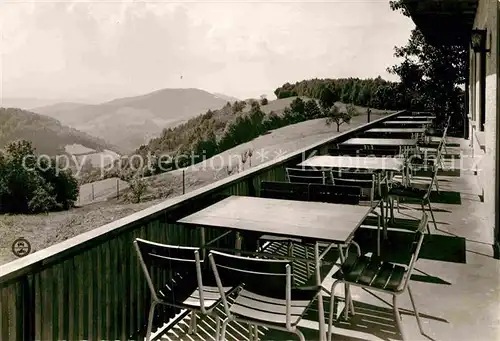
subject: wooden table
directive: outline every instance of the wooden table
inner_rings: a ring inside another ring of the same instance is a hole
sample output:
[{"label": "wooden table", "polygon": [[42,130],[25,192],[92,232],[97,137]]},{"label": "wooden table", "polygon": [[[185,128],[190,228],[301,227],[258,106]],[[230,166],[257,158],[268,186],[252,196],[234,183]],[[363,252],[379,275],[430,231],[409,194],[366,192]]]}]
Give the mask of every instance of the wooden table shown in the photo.
[{"label": "wooden table", "polygon": [[344,244],[349,243],[355,231],[372,209],[365,206],[286,200],[244,196],[231,196],[206,208],[181,219],[177,223],[201,226],[220,227],[238,231],[257,232],[271,235],[293,237]]},{"label": "wooden table", "polygon": [[375,146],[413,146],[413,147],[417,145],[417,139],[405,139],[383,138],[352,138],[339,144],[342,145],[359,145],[364,146],[368,145]]},{"label": "wooden table", "polygon": [[346,156],[336,156],[322,155],[320,156],[315,156],[302,162],[298,166],[326,168],[350,168],[365,169],[381,171],[396,171],[398,172],[403,170],[404,162],[403,158],[379,157],[368,157]]},{"label": "wooden table", "polygon": [[[315,255],[318,256],[318,241],[324,241],[332,243],[346,244],[351,241],[356,230],[362,223],[373,208],[368,206],[350,205],[298,201],[241,196],[231,196],[216,203],[206,208],[179,220],[178,223],[200,226],[220,227],[238,231],[247,231],[278,236],[297,237],[303,239],[316,240]],[[318,305],[319,317],[320,331],[320,339],[325,340],[326,334],[324,316],[323,297],[318,295]],[[320,264],[320,259],[316,256],[316,277],[317,285],[321,287]]]},{"label": "wooden table", "polygon": [[423,128],[373,128],[368,130],[365,132],[372,133],[404,133],[417,134],[421,134],[425,133],[425,129]]},{"label": "wooden table", "polygon": [[394,121],[389,121],[383,122],[384,124],[389,125],[428,125],[432,123],[432,121],[428,120],[396,120]]},{"label": "wooden table", "polygon": [[409,119],[411,120],[416,119],[414,120],[423,119],[431,119],[431,120],[436,118],[435,116],[427,115],[414,115],[410,116],[405,115],[401,116],[395,117],[395,119],[402,119],[406,120]]}]

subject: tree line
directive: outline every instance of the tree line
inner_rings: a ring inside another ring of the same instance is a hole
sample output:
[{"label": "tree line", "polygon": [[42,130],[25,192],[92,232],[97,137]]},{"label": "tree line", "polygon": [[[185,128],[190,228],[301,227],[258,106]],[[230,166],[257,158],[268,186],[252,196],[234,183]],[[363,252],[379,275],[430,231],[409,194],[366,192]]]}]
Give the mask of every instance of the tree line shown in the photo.
[{"label": "tree line", "polygon": [[387,81],[379,77],[372,79],[347,78],[333,79],[316,79],[305,80],[292,84],[287,82],[273,92],[277,98],[284,98],[298,96],[305,96],[330,103],[339,101],[365,107],[371,107],[383,110],[401,110],[407,108],[411,102],[410,98],[404,95],[400,83]]}]

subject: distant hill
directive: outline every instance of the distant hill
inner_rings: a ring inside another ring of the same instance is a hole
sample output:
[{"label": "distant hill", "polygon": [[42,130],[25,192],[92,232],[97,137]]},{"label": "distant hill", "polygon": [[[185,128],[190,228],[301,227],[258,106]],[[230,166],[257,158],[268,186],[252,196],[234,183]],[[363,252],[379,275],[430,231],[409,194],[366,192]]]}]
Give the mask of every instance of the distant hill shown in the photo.
[{"label": "distant hill", "polygon": [[72,102],[61,102],[53,104],[34,108],[29,111],[32,111],[43,115],[54,116],[60,116],[62,112],[74,110],[83,108],[84,107],[89,106],[89,104],[78,103]]},{"label": "distant hill", "polygon": [[48,107],[40,108],[36,111],[60,120],[64,124],[103,139],[125,150],[133,150],[150,139],[159,135],[164,127],[177,124],[204,112],[209,109],[218,109],[226,104],[227,100],[218,95],[213,94],[203,90],[189,88],[191,89],[164,89],[139,96],[122,98],[95,105],[81,105],[77,103],[62,103]]},{"label": "distant hill", "polygon": [[[232,105],[227,105],[217,110],[213,110],[211,116],[206,113],[192,118],[173,128],[165,129],[160,136],[150,140],[146,146],[147,149],[156,153],[166,153],[175,152],[179,150],[190,150],[195,140],[213,133],[218,139],[222,136],[228,124],[232,123],[240,117],[248,115],[251,107],[250,103],[252,99],[237,102],[243,104],[241,111],[235,114]],[[288,98],[269,101],[267,105],[260,106],[260,109],[266,114],[273,112],[277,115],[281,115],[284,111],[296,97]],[[309,100],[305,97],[300,97],[304,100]]]},{"label": "distant hill", "polygon": [[78,130],[63,125],[56,119],[17,108],[0,108],[0,148],[2,148],[12,141],[19,139],[25,139],[31,141],[39,154],[45,154],[53,156],[65,153],[76,154],[80,154],[80,152],[68,152],[72,146],[74,151],[76,146],[80,146],[80,149],[85,149],[85,153],[96,152],[103,152],[107,150],[119,153],[119,149],[101,139],[96,138]]},{"label": "distant hill", "polygon": [[19,108],[27,110],[32,110],[32,108],[52,105],[61,101],[57,99],[43,99],[27,97],[0,97],[0,107],[9,108],[13,107],[14,108]]},{"label": "distant hill", "polygon": [[224,100],[231,102],[240,101],[240,99],[230,96],[219,93],[214,93],[214,95]]}]

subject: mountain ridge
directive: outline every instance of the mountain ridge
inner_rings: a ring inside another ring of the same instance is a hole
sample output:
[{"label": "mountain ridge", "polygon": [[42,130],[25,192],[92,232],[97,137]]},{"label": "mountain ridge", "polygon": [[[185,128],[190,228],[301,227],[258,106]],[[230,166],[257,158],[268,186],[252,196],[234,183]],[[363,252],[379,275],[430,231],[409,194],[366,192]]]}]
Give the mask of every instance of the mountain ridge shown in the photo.
[{"label": "mountain ridge", "polygon": [[210,92],[195,88],[166,88],[135,96],[119,98],[98,104],[60,103],[56,104],[51,107],[38,108],[43,114],[57,119],[63,124],[100,138],[125,150],[133,150],[161,133],[163,129],[196,116],[208,110],[218,109],[224,106],[228,101]]},{"label": "mountain ridge", "polygon": [[115,152],[122,152],[119,148],[103,140],[62,124],[57,119],[29,111],[17,108],[2,108],[0,110],[0,148],[4,147],[10,142],[21,139],[28,140],[32,142],[38,153],[54,156],[67,153],[65,148],[70,145],[79,145],[99,152],[107,150]]}]

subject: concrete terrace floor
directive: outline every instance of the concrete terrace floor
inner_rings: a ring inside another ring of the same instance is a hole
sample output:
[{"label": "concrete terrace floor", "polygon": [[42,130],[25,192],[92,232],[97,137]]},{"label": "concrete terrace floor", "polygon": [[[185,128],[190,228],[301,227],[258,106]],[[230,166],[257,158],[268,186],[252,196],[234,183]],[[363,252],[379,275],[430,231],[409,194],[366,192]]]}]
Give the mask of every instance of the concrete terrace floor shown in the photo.
[{"label": "concrete terrace floor", "polygon": [[[410,282],[426,335],[420,335],[407,292],[400,297],[399,304],[404,331],[408,340],[428,340],[432,341],[459,340],[500,340],[500,261],[493,258],[493,228],[486,223],[484,217],[493,214],[480,199],[480,193],[474,173],[467,170],[472,162],[467,156],[469,152],[467,141],[449,139],[448,142],[460,143],[460,147],[449,147],[448,153],[462,152],[462,169],[459,176],[439,176],[440,189],[447,199],[440,201],[437,195],[432,205],[436,217],[438,230],[430,222],[432,237],[426,236],[420,257],[416,264]],[[392,311],[392,296],[376,293],[372,294],[362,289],[354,287],[352,292],[356,314],[346,321],[340,316],[334,323],[333,340],[401,340]],[[407,250],[410,230],[421,213],[416,205],[402,203],[399,212],[395,212],[396,224],[389,228],[389,243],[383,245],[383,254],[388,260],[401,261],[398,257]],[[207,317],[200,317],[197,335],[188,335],[189,315],[165,332],[157,335],[159,340],[214,340],[214,320]],[[317,306],[313,305],[299,325],[308,340],[318,340]],[[260,340],[294,340],[299,338],[292,334],[259,328]],[[373,229],[361,228],[357,237],[363,252],[373,251]],[[231,324],[228,330],[227,340],[248,340],[247,326]],[[335,266],[323,281],[324,288],[330,289],[332,282],[331,275],[335,270]],[[325,297],[326,323],[328,317],[329,297]],[[337,296],[344,297],[342,286],[338,286]],[[300,264],[296,268],[303,273],[304,267]]]}]

